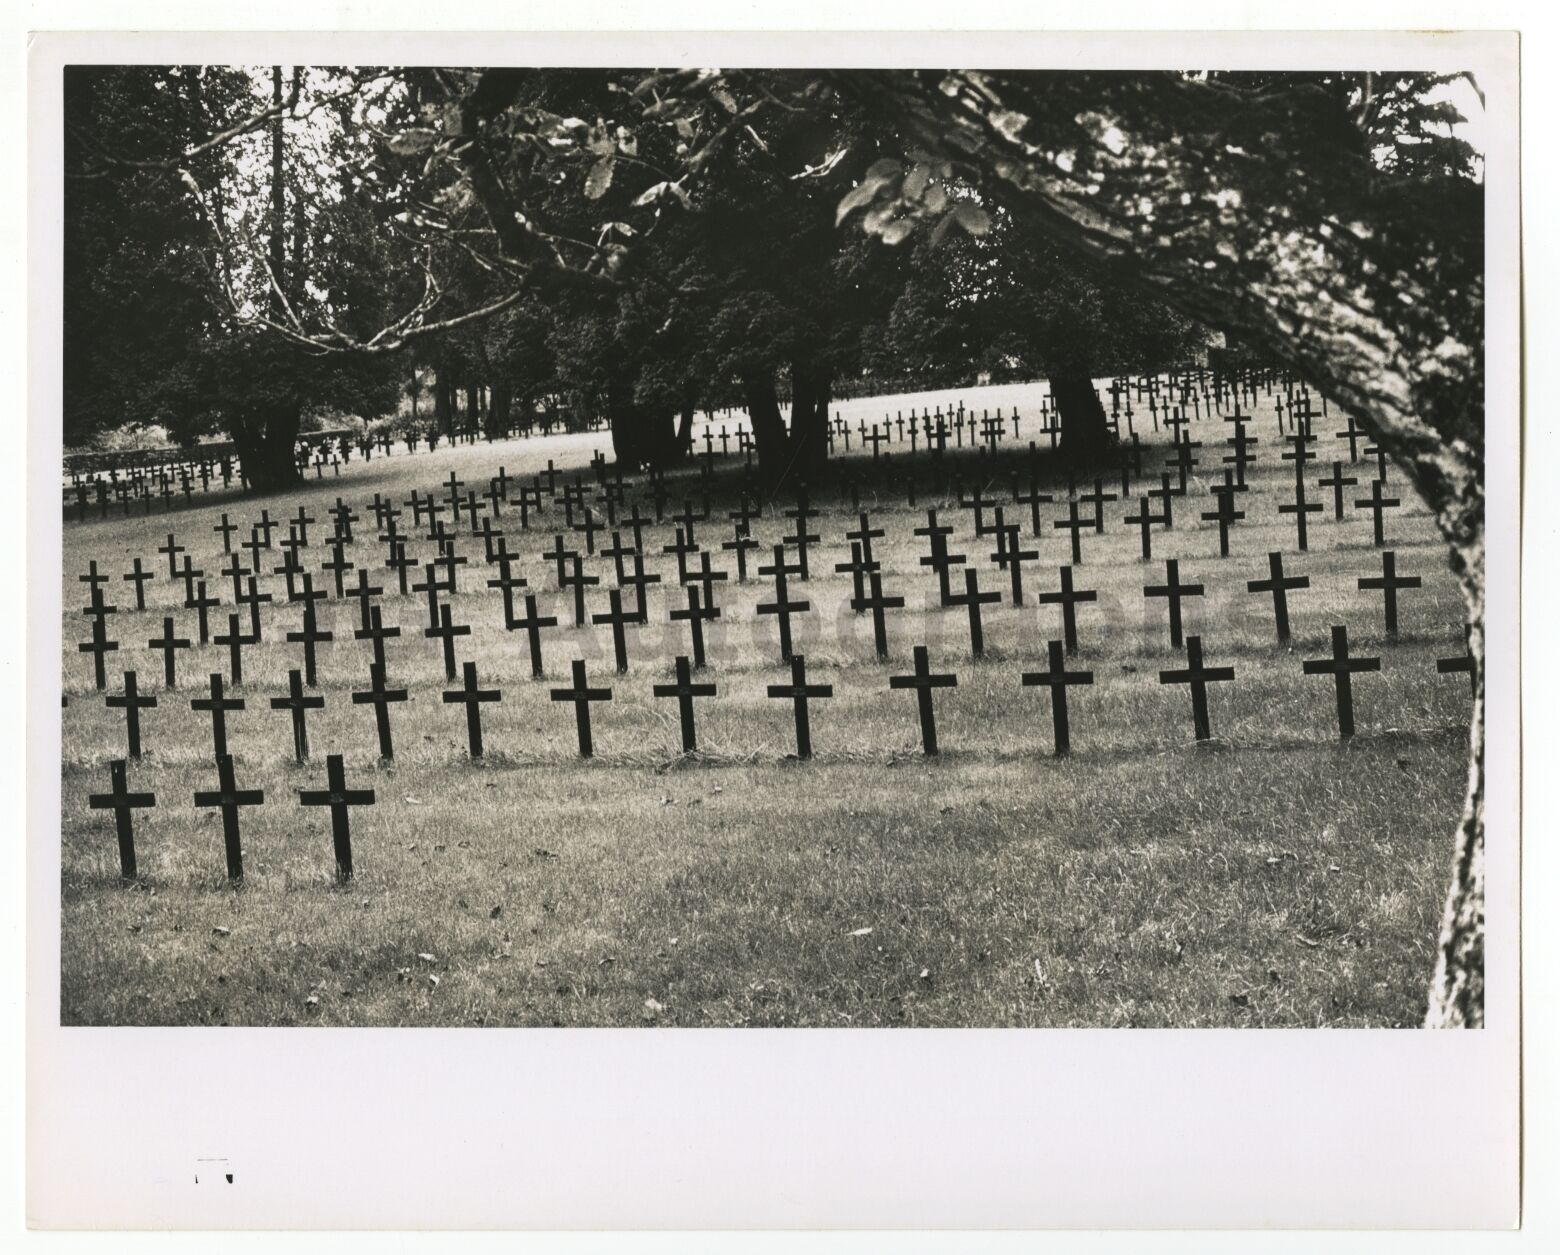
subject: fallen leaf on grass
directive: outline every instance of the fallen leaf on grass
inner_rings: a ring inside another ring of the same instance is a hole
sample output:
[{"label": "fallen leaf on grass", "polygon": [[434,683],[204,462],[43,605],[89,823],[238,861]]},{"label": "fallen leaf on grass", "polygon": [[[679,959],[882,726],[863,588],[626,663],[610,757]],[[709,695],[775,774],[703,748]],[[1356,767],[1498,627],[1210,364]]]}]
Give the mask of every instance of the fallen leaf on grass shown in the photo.
[{"label": "fallen leaf on grass", "polygon": [[423,804],[422,799],[409,795],[405,795],[403,798],[403,802],[410,804],[417,805]]},{"label": "fallen leaf on grass", "polygon": [[872,927],[864,927],[852,931],[847,935],[854,937],[866,936],[873,932]]},{"label": "fallen leaf on grass", "polygon": [[645,1010],[653,1015],[658,1014],[664,1010],[663,1004],[654,998],[650,998],[645,1001],[644,1006]]},{"label": "fallen leaf on grass", "polygon": [[436,956],[431,953],[418,953],[416,957],[425,962],[436,962]]}]

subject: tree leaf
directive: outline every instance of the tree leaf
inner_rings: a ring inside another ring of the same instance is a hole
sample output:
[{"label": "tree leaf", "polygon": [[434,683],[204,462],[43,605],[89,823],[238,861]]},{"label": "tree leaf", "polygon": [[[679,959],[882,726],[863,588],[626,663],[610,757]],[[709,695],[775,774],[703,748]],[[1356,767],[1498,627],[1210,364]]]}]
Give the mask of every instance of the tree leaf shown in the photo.
[{"label": "tree leaf", "polygon": [[984,236],[990,229],[990,218],[988,213],[982,208],[969,202],[961,202],[954,207],[952,213],[964,230],[973,236]]},{"label": "tree leaf", "polygon": [[594,163],[587,175],[584,186],[584,195],[591,200],[599,199],[610,187],[614,171],[614,162],[609,159],[601,159]]}]

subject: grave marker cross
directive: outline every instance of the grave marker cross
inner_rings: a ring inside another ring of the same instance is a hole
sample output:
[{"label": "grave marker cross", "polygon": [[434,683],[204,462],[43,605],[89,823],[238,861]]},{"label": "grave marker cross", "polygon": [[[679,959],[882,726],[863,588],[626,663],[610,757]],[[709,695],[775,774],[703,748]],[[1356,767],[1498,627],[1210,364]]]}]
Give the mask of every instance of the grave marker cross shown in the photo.
[{"label": "grave marker cross", "polygon": [[125,670],[122,695],[110,695],[105,698],[105,705],[110,708],[123,708],[126,712],[128,756],[131,760],[140,760],[141,754],[140,709],[157,707],[157,697],[139,694],[135,670]]},{"label": "grave marker cross", "polygon": [[380,758],[388,762],[394,759],[392,735],[388,712],[388,704],[408,701],[407,689],[390,690],[386,686],[386,671],[382,662],[371,663],[371,677],[369,690],[355,691],[350,696],[354,704],[374,706]]},{"label": "grave marker cross", "polygon": [[[718,688],[714,683],[696,684],[691,681],[689,657],[680,655],[675,660],[676,683],[672,684],[657,684],[653,686],[653,694],[658,697],[673,697],[678,700],[683,753],[690,753],[696,751],[696,739],[693,698],[703,696],[715,696]],[[690,599],[696,601],[697,589],[689,588]],[[694,665],[702,667],[702,662]]]},{"label": "grave marker cross", "polygon": [[338,880],[345,882],[353,878],[353,869],[349,825],[349,807],[375,804],[375,792],[371,789],[350,790],[346,786],[343,759],[339,754],[327,755],[327,788],[323,790],[299,790],[300,804],[307,807],[328,806],[331,812],[333,844]]},{"label": "grave marker cross", "polygon": [[1186,637],[1187,668],[1160,670],[1160,684],[1187,684],[1191,692],[1196,741],[1200,743],[1211,740],[1206,686],[1211,682],[1233,681],[1235,676],[1234,667],[1206,667],[1204,663],[1201,638],[1196,634]]},{"label": "grave marker cross", "polygon": [[1041,672],[1025,672],[1020,675],[1023,686],[1047,686],[1051,692],[1053,723],[1054,752],[1056,756],[1066,756],[1070,751],[1070,735],[1067,687],[1073,685],[1093,685],[1093,671],[1071,671],[1066,670],[1064,642],[1053,639],[1048,641],[1048,670]]},{"label": "grave marker cross", "polygon": [[476,662],[468,661],[463,664],[463,686],[459,689],[443,691],[442,697],[445,704],[462,703],[466,706],[469,756],[474,759],[483,757],[483,747],[480,708],[482,704],[502,701],[501,691],[497,689],[483,690],[478,685]]},{"label": "grave marker cross", "polygon": [[111,790],[108,794],[89,794],[89,808],[96,810],[110,810],[114,811],[122,880],[133,880],[138,877],[133,836],[133,813],[135,809],[149,808],[156,806],[156,794],[149,792],[132,793],[128,789],[126,775],[126,761],[121,759],[110,762]]},{"label": "grave marker cross", "polygon": [[889,677],[890,689],[915,689],[917,696],[923,751],[927,755],[937,755],[938,749],[932,693],[932,688],[957,686],[957,675],[952,673],[934,674],[929,671],[929,654],[926,645],[915,645],[914,650],[914,673],[909,675],[894,675]]},{"label": "grave marker cross", "polygon": [[292,668],[289,672],[289,691],[287,696],[270,698],[271,709],[290,709],[296,763],[303,764],[309,759],[309,746],[306,722],[307,709],[323,709],[325,702],[323,695],[306,695],[303,690],[303,677],[299,670]]},{"label": "grave marker cross", "polygon": [[1332,657],[1302,661],[1304,674],[1333,674],[1335,681],[1337,716],[1340,736],[1344,740],[1354,736],[1352,674],[1358,672],[1375,672],[1381,669],[1380,657],[1370,658],[1350,657],[1346,625],[1333,625],[1331,629],[1332,643]]},{"label": "grave marker cross", "polygon": [[610,701],[612,697],[612,688],[591,688],[587,681],[585,661],[576,658],[572,662],[573,687],[569,688],[554,688],[549,694],[554,702],[572,702],[575,707],[579,753],[581,757],[588,758],[593,757],[593,745],[591,731],[590,704],[596,701]]},{"label": "grave marker cross", "polygon": [[1059,569],[1060,590],[1041,593],[1038,598],[1039,604],[1059,604],[1062,608],[1064,638],[1067,654],[1077,653],[1078,646],[1077,639],[1076,604],[1097,601],[1098,595],[1096,590],[1075,590],[1073,584],[1073,567],[1064,566]]},{"label": "grave marker cross", "polygon": [[1273,550],[1269,554],[1270,577],[1265,580],[1252,580],[1247,582],[1248,592],[1271,592],[1273,600],[1275,621],[1278,643],[1283,646],[1290,641],[1290,629],[1287,600],[1287,591],[1291,589],[1306,588],[1310,586],[1309,576],[1285,577],[1283,571],[1283,554]]},{"label": "grave marker cross", "polygon": [[233,881],[241,880],[243,875],[239,825],[239,808],[264,804],[263,790],[241,790],[236,787],[232,757],[220,752],[216,758],[219,777],[219,789],[212,791],[195,791],[193,804],[199,808],[221,808],[228,878]]},{"label": "grave marker cross", "polygon": [[796,758],[804,760],[812,758],[812,746],[810,732],[809,699],[830,698],[834,695],[832,685],[807,684],[806,679],[805,657],[799,654],[791,658],[792,679],[790,684],[770,684],[767,689],[768,697],[774,699],[788,698],[793,700],[797,750]]},{"label": "grave marker cross", "polygon": [[1398,629],[1398,590],[1422,587],[1422,579],[1417,576],[1399,576],[1396,571],[1396,551],[1382,551],[1382,574],[1378,577],[1360,577],[1356,584],[1360,590],[1381,590],[1383,595],[1385,626],[1388,637],[1396,637]]},{"label": "grave marker cross", "polygon": [[1183,584],[1179,582],[1178,560],[1169,558],[1166,562],[1166,582],[1161,585],[1149,585],[1144,587],[1144,598],[1165,598],[1168,602],[1171,646],[1178,650],[1182,647],[1182,622],[1181,599],[1185,597],[1195,597],[1204,595],[1204,586],[1200,584]]}]

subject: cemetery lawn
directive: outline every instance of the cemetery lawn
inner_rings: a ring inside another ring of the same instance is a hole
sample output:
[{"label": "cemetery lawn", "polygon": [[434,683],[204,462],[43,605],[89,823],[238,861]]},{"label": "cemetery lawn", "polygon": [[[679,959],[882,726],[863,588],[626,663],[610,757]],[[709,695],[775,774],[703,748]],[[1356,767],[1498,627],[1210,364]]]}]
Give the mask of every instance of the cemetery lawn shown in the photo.
[{"label": "cemetery lawn", "polygon": [[[546,638],[547,680],[531,680],[523,632],[507,633],[477,547],[450,606],[473,630],[458,650],[504,698],[482,710],[486,760],[466,759],[464,708],[439,701],[448,682],[419,597],[382,600],[405,635],[390,643],[391,675],[413,698],[394,710],[396,765],[377,764],[372,714],[347,696],[368,678],[352,601],[326,601],[320,624],[338,636],[319,656],[324,709],[309,717],[314,763],[294,766],[286,713],[269,709],[301,652],[281,639],[301,613],[270,606],[265,642],[245,652],[244,709],[228,725],[238,784],[267,796],[241,816],[246,878],[237,890],[224,880],[220,818],[190,800],[215,785],[210,720],[187,705],[227,657],[219,646],[182,655],[178,693],[164,693],[160,655],[144,647],[168,613],[194,631],[157,548],[172,528],[208,573],[221,564],[218,514],[290,516],[301,501],[319,518],[339,493],[362,509],[375,490],[401,499],[444,478],[581,467],[605,436],[581,434],[378,459],[278,498],[65,526],[63,644],[61,1021],[80,1025],[811,1026],[1415,1026],[1421,1017],[1466,771],[1467,678],[1436,675],[1435,659],[1462,652],[1461,604],[1428,515],[1395,477],[1404,505],[1385,525],[1400,568],[1425,584],[1402,595],[1400,639],[1383,638],[1381,595],[1354,586],[1381,567],[1365,514],[1313,516],[1310,552],[1297,553],[1292,518],[1275,513],[1292,473],[1263,460],[1226,560],[1190,500],[1145,565],[1118,501],[1074,574],[1100,601],[1080,611],[1078,668],[1092,668],[1095,684],[1070,690],[1073,755],[1052,757],[1049,694],[1019,685],[1019,672],[1043,669],[1046,637],[1060,636],[1057,608],[1034,605],[1068,559],[1065,532],[1025,540],[1042,553],[1025,571],[1026,606],[987,606],[985,660],[971,661],[964,610],[939,610],[914,528],[936,504],[955,551],[980,556],[982,588],[1008,588],[952,499],[867,494],[886,588],[909,603],[890,615],[891,661],[874,658],[870,617],[851,614],[841,532],[856,523],[848,501],[825,500],[796,636],[812,682],[833,684],[834,698],[812,704],[813,761],[795,761],[791,703],[766,698],[765,685],[785,681],[771,622],[752,613],[773,591],[765,577],[738,586],[729,552],[707,672],[721,694],[697,702],[699,753],[679,754],[676,704],[650,694],[688,647],[686,625],[665,622],[676,562],[657,554],[649,626],[630,635],[630,674],[614,675],[607,629],[576,630],[539,554],[551,539],[550,517],[513,546],[544,607],[564,622]],[[76,578],[91,557],[113,575],[109,692],[129,666],[161,704],[141,715],[148,753],[129,778],[159,801],[134,819],[141,884],[120,885],[111,816],[86,806],[125,747],[124,716],[94,691]],[[1164,602],[1145,603],[1142,585],[1163,582],[1167,556],[1209,591],[1184,609],[1212,665],[1234,665],[1237,681],[1209,687],[1214,745],[1194,746],[1187,689],[1157,683],[1186,657],[1168,646]],[[297,789],[323,787],[325,753],[345,754],[349,786],[376,790],[378,804],[352,812],[355,880],[334,882],[328,812],[297,806]],[[1354,677],[1357,737],[1339,743],[1331,678],[1302,675],[1301,660],[1327,655],[1332,623],[1346,623],[1355,654],[1383,657],[1382,672]],[[914,695],[887,688],[921,642],[959,685],[935,694],[940,757],[921,755]],[[592,710],[597,758],[577,758],[572,707],[547,700],[579,656],[615,699]],[[1313,586],[1291,594],[1292,648],[1275,645],[1270,599],[1245,592],[1245,581],[1265,577],[1269,549]],[[141,613],[118,576],[137,555],[162,571]],[[880,399],[837,407],[851,424],[899,404]],[[792,523],[767,514],[753,529],[767,549]],[[711,522],[699,539],[708,546],[731,535]]]}]

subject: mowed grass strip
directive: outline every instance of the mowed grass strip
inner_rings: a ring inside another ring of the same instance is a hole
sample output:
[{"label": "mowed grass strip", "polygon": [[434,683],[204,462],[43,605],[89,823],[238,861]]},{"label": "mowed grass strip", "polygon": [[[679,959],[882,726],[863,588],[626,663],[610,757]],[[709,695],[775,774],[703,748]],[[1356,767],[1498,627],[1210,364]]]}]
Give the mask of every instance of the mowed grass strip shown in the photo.
[{"label": "mowed grass strip", "polygon": [[[1069,559],[1065,532],[1029,539],[1027,507],[1003,507],[1042,558],[1026,565],[1022,608],[950,496],[923,497],[914,511],[867,481],[885,587],[909,604],[889,613],[891,660],[874,658],[870,619],[849,609],[849,501],[824,495],[810,582],[791,585],[813,608],[794,626],[812,678],[836,691],[813,706],[814,762],[796,763],[790,702],[766,699],[765,685],[785,681],[772,622],[754,612],[773,592],[766,578],[738,586],[729,553],[708,649],[719,696],[697,702],[700,754],[680,756],[675,704],[650,694],[689,646],[672,555],[654,555],[649,627],[630,632],[630,674],[614,675],[608,630],[578,630],[541,554],[562,518],[557,508],[524,534],[505,512],[517,566],[564,625],[547,636],[547,680],[532,682],[523,633],[507,633],[475,540],[451,610],[474,630],[457,649],[505,699],[482,710],[488,761],[466,762],[464,709],[439,700],[448,684],[421,597],[385,596],[391,679],[413,697],[393,711],[397,764],[376,763],[372,711],[349,700],[369,679],[354,600],[324,604],[320,622],[338,638],[319,655],[325,710],[309,715],[315,763],[294,767],[287,714],[268,708],[302,653],[281,636],[301,623],[301,607],[265,607],[266,642],[245,652],[244,709],[228,721],[239,785],[266,790],[266,805],[243,813],[246,883],[225,885],[218,815],[192,807],[193,791],[215,787],[209,717],[187,707],[227,655],[217,646],[180,656],[180,692],[161,692],[161,656],[144,648],[169,613],[189,636],[195,623],[156,548],[173,529],[227,601],[215,510],[67,527],[64,638],[62,1019],[80,1024],[815,1025],[1412,1025],[1419,1019],[1465,770],[1467,682],[1435,674],[1434,659],[1461,651],[1461,606],[1426,513],[1411,495],[1386,527],[1401,572],[1423,576],[1424,588],[1403,593],[1399,639],[1384,639],[1380,596],[1355,585],[1381,569],[1366,514],[1311,520],[1311,552],[1295,553],[1288,466],[1257,468],[1226,560],[1196,485],[1143,564],[1128,501],[1106,506],[1106,533],[1087,536],[1075,583],[1100,595],[1080,612],[1080,650],[1069,665],[1095,671],[1095,685],[1071,690],[1073,756],[1051,759],[1049,694],[1018,684],[1061,633],[1058,609],[1033,603]],[[137,554],[164,573],[137,614],[128,586],[110,588],[110,690],[130,665],[161,704],[142,716],[148,752],[130,786],[158,792],[159,807],[135,817],[143,884],[120,887],[110,817],[86,807],[124,747],[123,717],[92,691],[90,659],[79,654],[86,560],[117,577]],[[307,560],[324,559],[325,508],[339,492],[364,515],[349,554],[392,592],[366,503],[375,490],[398,499],[445,478],[583,465],[596,438],[583,435],[378,460],[268,505],[279,519],[305,501],[316,518]],[[1158,670],[1185,665],[1169,644],[1165,605],[1142,597],[1172,556],[1207,593],[1182,605],[1211,662],[1238,671],[1209,695],[1215,747],[1194,748],[1187,690],[1158,684]],[[1004,604],[985,608],[986,659],[970,660],[965,612],[938,608],[917,527],[930,505]],[[297,789],[323,787],[325,753],[345,754],[350,786],[376,788],[378,804],[353,812],[355,881],[334,884],[328,813],[297,806]],[[1355,677],[1357,739],[1339,745],[1331,679],[1302,676],[1300,659],[1327,655],[1331,623],[1347,623],[1354,653],[1383,656],[1382,673]],[[888,689],[918,643],[960,686],[935,694],[941,757],[923,759],[913,695]],[[572,706],[547,700],[578,656],[615,698],[593,710],[597,760],[577,759]],[[1269,548],[1313,585],[1291,594],[1292,648],[1275,645],[1270,599],[1244,589],[1266,573]],[[792,523],[772,513],[754,524],[763,556]],[[706,549],[731,535],[715,518],[697,530]],[[238,519],[258,517],[258,501],[225,505]],[[646,531],[647,549],[672,539],[668,525]]]}]

